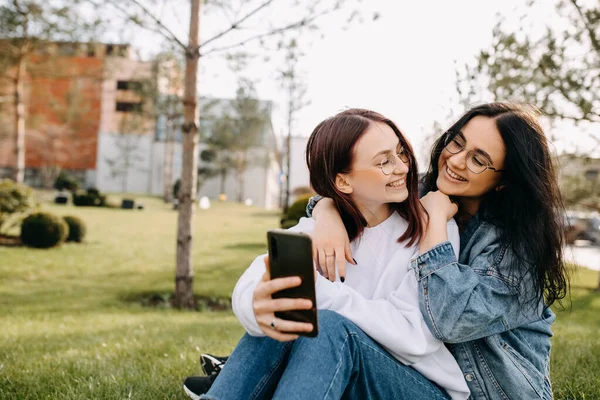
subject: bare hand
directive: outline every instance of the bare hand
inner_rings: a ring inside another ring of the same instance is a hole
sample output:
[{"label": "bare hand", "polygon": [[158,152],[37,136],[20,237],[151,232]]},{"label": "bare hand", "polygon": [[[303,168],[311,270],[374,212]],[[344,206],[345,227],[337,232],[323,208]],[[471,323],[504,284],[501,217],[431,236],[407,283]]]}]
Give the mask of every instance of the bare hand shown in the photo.
[{"label": "bare hand", "polygon": [[265,261],[266,271],[254,292],[253,301],[253,308],[256,319],[262,331],[271,338],[282,342],[294,340],[298,338],[297,334],[286,333],[289,332],[311,332],[313,329],[313,325],[309,323],[303,323],[276,318],[274,313],[280,311],[312,309],[312,301],[305,299],[282,298],[274,299],[272,297],[273,293],[286,289],[299,286],[301,283],[301,278],[297,276],[293,277],[279,278],[271,280],[269,269],[269,258],[266,256]]},{"label": "bare hand", "polygon": [[449,221],[458,211],[458,207],[456,203],[452,202],[449,196],[439,191],[431,191],[420,199],[421,203],[431,218],[444,218],[444,221]]},{"label": "bare hand", "polygon": [[325,198],[318,202],[314,210],[318,212],[318,218],[315,218],[315,227],[312,234],[313,254],[313,258],[317,267],[317,271],[329,280],[334,281],[336,276],[336,266],[338,271],[340,279],[345,281],[346,271],[346,261],[352,264],[356,264],[353,259],[347,232],[340,216],[331,199]]}]

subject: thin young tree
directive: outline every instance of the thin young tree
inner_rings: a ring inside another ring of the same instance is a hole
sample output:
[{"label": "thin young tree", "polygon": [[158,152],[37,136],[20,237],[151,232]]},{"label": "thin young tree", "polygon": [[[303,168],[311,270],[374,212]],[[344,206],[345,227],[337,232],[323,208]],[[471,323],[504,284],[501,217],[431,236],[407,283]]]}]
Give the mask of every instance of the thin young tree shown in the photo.
[{"label": "thin young tree", "polygon": [[[310,0],[303,2],[290,0],[283,4],[278,4],[273,0],[252,1],[230,0],[211,2],[207,6],[221,7],[231,18],[231,23],[222,30],[200,42],[200,20],[202,0],[190,0],[190,20],[187,44],[178,37],[150,8],[144,0],[130,0],[126,2],[118,0],[110,0],[106,2],[92,1],[100,7],[109,4],[121,12],[131,22],[143,28],[152,30],[162,35],[171,43],[175,43],[185,54],[186,62],[183,106],[184,106],[182,171],[178,210],[177,257],[174,306],[180,308],[196,308],[195,299],[193,295],[193,285],[192,248],[194,207],[196,196],[198,165],[199,120],[198,101],[198,67],[200,58],[226,52],[243,46],[262,43],[285,32],[306,27],[318,29],[317,22],[327,15],[344,11],[350,12],[348,21],[355,21],[358,11],[349,7],[350,1],[357,3],[361,0]],[[276,6],[282,7],[278,11],[284,10],[289,18],[280,20],[270,21],[268,11]]]},{"label": "thin young tree", "polygon": [[287,96],[286,107],[287,131],[285,151],[285,180],[283,202],[283,214],[287,213],[290,201],[291,160],[292,154],[292,139],[296,117],[298,112],[311,103],[305,100],[307,89],[306,85],[302,80],[301,74],[298,70],[298,63],[303,53],[296,38],[293,37],[287,41],[280,44],[286,50],[284,65],[280,72],[280,78],[281,84],[285,91]]}]

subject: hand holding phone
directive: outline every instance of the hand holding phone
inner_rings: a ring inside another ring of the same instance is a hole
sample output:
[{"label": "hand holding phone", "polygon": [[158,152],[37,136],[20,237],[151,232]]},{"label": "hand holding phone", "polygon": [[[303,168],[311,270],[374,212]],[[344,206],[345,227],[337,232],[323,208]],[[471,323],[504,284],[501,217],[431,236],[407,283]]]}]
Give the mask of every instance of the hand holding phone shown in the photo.
[{"label": "hand holding phone", "polygon": [[309,299],[313,306],[309,309],[294,309],[277,311],[273,314],[279,319],[307,323],[311,323],[313,327],[312,332],[292,332],[296,334],[314,337],[318,334],[318,328],[315,286],[315,273],[312,256],[312,243],[309,235],[280,229],[274,229],[267,232],[268,246],[269,250],[270,276],[272,280],[280,278],[298,277],[302,280],[298,286],[285,288],[272,294],[272,299]]}]

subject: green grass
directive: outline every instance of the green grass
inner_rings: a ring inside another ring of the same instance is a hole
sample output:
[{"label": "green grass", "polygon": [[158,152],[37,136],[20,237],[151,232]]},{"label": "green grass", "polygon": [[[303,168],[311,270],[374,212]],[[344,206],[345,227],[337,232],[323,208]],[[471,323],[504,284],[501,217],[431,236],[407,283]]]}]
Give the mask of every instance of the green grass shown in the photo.
[{"label": "green grass", "polygon": [[[56,249],[45,250],[0,247],[0,399],[187,399],[182,390],[182,382],[186,376],[199,374],[198,355],[204,350],[226,355],[244,333],[231,312],[197,312],[147,308],[122,300],[147,292],[170,292],[174,289],[175,244],[177,213],[157,199],[144,198],[145,211],[130,210],[65,207],[44,204],[42,209],[59,214],[80,216],[87,223],[88,235],[84,244],[68,244]],[[236,279],[257,255],[266,251],[266,229],[278,226],[279,213],[231,204],[216,204],[209,210],[197,210],[193,253],[196,294],[209,296],[230,297]]]},{"label": "green grass", "polygon": [[[198,312],[145,308],[138,303],[124,300],[146,293],[168,293],[174,288],[176,213],[156,198],[142,198],[146,210],[133,210],[61,207],[44,203],[43,209],[62,215],[79,215],[88,225],[88,236],[84,244],[67,244],[60,248],[48,250],[0,247],[0,399],[187,399],[182,392],[182,381],[187,376],[199,373],[198,356],[203,350],[225,355],[230,352],[243,332],[231,312]],[[265,231],[278,225],[279,214],[252,207],[217,203],[209,210],[197,210],[193,253],[196,295],[229,297],[236,280],[257,254],[266,251]],[[557,399],[600,399],[600,294],[593,291],[598,279],[598,272],[581,269],[574,276],[572,310],[558,311],[552,358],[552,379]]]}]

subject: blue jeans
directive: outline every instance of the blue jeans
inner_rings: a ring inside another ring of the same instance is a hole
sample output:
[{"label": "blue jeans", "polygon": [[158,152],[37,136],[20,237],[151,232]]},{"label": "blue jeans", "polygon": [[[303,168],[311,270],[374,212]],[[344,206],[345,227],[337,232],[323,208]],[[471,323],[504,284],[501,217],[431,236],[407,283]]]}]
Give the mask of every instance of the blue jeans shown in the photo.
[{"label": "blue jeans", "polygon": [[395,399],[426,400],[449,399],[448,395],[438,386],[409,366],[403,365],[352,322],[332,311],[324,310],[318,312],[319,333],[316,338],[301,337],[293,342],[279,342],[267,337],[254,337],[247,334],[241,339],[208,393],[199,398],[206,400],[251,399],[283,399],[287,400],[304,399]]}]

